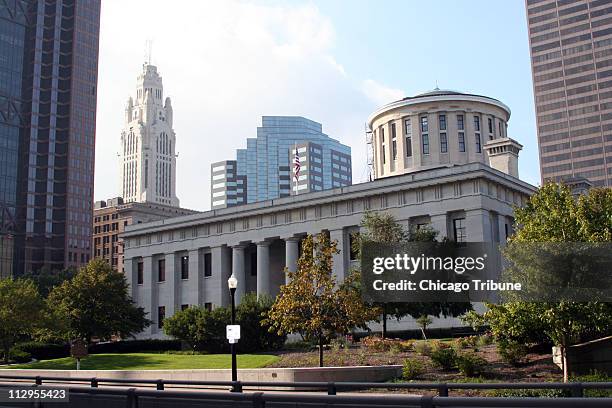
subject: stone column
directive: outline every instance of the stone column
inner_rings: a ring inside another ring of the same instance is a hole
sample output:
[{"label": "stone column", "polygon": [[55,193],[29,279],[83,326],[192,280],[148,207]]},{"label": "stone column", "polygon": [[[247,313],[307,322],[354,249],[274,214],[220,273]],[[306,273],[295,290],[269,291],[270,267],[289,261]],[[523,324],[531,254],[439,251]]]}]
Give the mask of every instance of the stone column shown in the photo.
[{"label": "stone column", "polygon": [[235,297],[236,305],[240,303],[241,300],[245,293],[246,282],[245,265],[245,247],[241,245],[237,245],[232,247],[232,272],[238,281],[238,285],[235,293]]},{"label": "stone column", "polygon": [[[287,269],[292,272],[297,272],[297,264],[299,256],[299,238],[292,237],[285,239],[285,264]],[[286,285],[290,281],[288,275],[286,275],[285,281]]]},{"label": "stone column", "polygon": [[201,305],[201,301],[203,294],[203,289],[202,285],[203,281],[203,273],[200,269],[200,251],[196,249],[197,250],[191,250],[188,252],[189,260],[189,271],[188,292],[189,290],[188,303],[191,305]]},{"label": "stone column", "polygon": [[231,273],[232,263],[232,258],[230,253],[230,249],[226,246],[211,247],[211,256],[212,276],[206,279],[204,302],[210,302],[217,306],[229,306],[229,291],[227,281]]},{"label": "stone column", "polygon": [[143,300],[142,304],[146,313],[149,314],[147,316],[152,322],[148,329],[149,333],[152,334],[157,333],[157,309],[158,305],[157,296],[157,270],[154,266],[154,261],[152,256],[143,257]]},{"label": "stone column", "polygon": [[266,295],[270,295],[270,280],[271,276],[270,271],[270,242],[267,241],[257,242],[257,296]]},{"label": "stone column", "polygon": [[492,231],[490,223],[490,218],[489,211],[484,209],[477,209],[466,211],[466,226],[467,242],[492,242]]},{"label": "stone column", "polygon": [[134,266],[134,259],[124,259],[124,264],[123,268],[126,279],[129,286],[129,293],[135,303],[136,301],[136,297],[137,275],[137,267]]},{"label": "stone column", "polygon": [[180,306],[178,306],[179,299],[180,277],[180,258],[174,253],[165,254],[165,264],[166,282],[168,286],[167,293],[168,298],[166,299],[165,310],[165,317],[172,317],[176,310],[180,310]]},{"label": "stone column", "polygon": [[440,241],[448,236],[448,223],[446,214],[437,214],[435,215],[431,215],[430,218],[431,223],[431,227],[438,232],[437,240]]},{"label": "stone column", "polygon": [[344,237],[344,232],[341,228],[340,230],[330,230],[330,241],[336,241],[339,253],[333,255],[333,260],[332,273],[336,275],[337,281],[339,284],[343,281],[347,273],[347,259],[346,255],[347,253],[346,248],[347,244]]}]

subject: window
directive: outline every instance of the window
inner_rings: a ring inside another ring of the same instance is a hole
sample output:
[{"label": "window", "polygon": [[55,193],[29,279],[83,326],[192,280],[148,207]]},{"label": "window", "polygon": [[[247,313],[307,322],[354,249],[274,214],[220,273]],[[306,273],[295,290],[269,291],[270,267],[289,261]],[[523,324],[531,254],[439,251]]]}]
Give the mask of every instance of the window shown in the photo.
[{"label": "window", "polygon": [[440,149],[441,153],[447,153],[448,151],[448,143],[447,136],[446,132],[442,132],[441,134],[440,132]]},{"label": "window", "polygon": [[392,157],[395,162],[397,159],[397,146],[396,131],[396,127],[395,123],[392,123],[391,126],[392,146]]},{"label": "window", "polygon": [[476,149],[476,153],[481,153],[482,151],[481,140],[481,136],[480,129],[481,131],[480,122],[480,117],[478,116],[474,116],[474,123],[475,137]]},{"label": "window", "polygon": [[457,115],[457,127],[459,131],[458,134],[458,141],[459,151],[461,152],[465,152],[465,144],[464,123],[464,119],[463,115]]},{"label": "window", "polygon": [[458,218],[453,220],[453,225],[454,241],[458,243],[462,243],[466,242],[466,235],[465,218]]},{"label": "window", "polygon": [[188,279],[189,277],[189,257],[187,256],[182,256],[181,259],[181,279]]},{"label": "window", "polygon": [[137,284],[143,284],[144,278],[144,266],[143,262],[138,262],[137,265]]},{"label": "window", "polygon": [[352,232],[354,233],[349,233],[349,260],[352,261],[358,260],[359,250],[357,243],[358,243],[359,237],[359,232]]},{"label": "window", "polygon": [[165,318],[165,306],[159,306],[158,309],[158,328],[162,328],[163,326],[163,322]]},{"label": "window", "polygon": [[207,302],[205,303],[204,304],[204,309],[208,311],[212,311],[212,303],[208,302]]},{"label": "window", "polygon": [[165,280],[165,259],[162,259],[158,260],[158,282],[164,282]]},{"label": "window", "polygon": [[212,254],[210,253],[205,253],[204,256],[204,277],[208,277],[212,276]]},{"label": "window", "polygon": [[189,305],[187,304],[182,304],[181,307],[181,311],[183,311],[189,308]]},{"label": "window", "polygon": [[446,115],[442,114],[440,114],[439,117],[439,129],[440,131],[444,131],[447,129],[446,120]]},{"label": "window", "polygon": [[406,157],[412,157],[412,132],[411,121],[408,117],[408,119],[405,119],[404,123],[405,127],[405,137],[406,153]]},{"label": "window", "polygon": [[457,115],[457,124],[458,130],[464,130],[464,119],[463,115]]},{"label": "window", "polygon": [[422,116],[420,119],[420,124],[422,143],[422,150],[423,154],[429,154],[429,146],[428,125],[428,120],[427,116]]},{"label": "window", "polygon": [[381,127],[380,129],[380,133],[382,146],[382,161],[384,165],[386,163],[385,138],[384,132],[384,128]]},{"label": "window", "polygon": [[489,134],[493,134],[493,122],[492,118],[488,118],[488,128]]}]

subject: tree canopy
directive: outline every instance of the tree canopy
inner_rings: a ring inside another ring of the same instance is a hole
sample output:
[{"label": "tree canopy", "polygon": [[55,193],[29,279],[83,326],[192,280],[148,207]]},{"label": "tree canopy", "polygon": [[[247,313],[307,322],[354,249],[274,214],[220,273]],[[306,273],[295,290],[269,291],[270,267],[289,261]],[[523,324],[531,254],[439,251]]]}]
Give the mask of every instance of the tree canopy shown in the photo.
[{"label": "tree canopy", "polygon": [[99,259],[94,259],[80,270],[72,280],[64,281],[61,285],[54,288],[49,295],[47,302],[58,318],[64,321],[63,336],[66,340],[83,339],[90,342],[93,336],[103,340],[109,340],[112,335],[128,337],[141,331],[151,323],[145,316],[144,308],[135,306],[128,294],[128,285],[123,273],[114,271],[106,261]]},{"label": "tree canopy", "polygon": [[319,340],[320,366],[323,366],[323,341],[334,337],[338,334],[348,334],[354,327],[367,328],[366,323],[374,318],[376,314],[362,302],[359,290],[357,273],[351,272],[342,282],[338,282],[336,277],[332,272],[334,254],[338,253],[336,241],[331,241],[326,233],[322,233],[315,236],[309,235],[302,241],[302,253],[299,259],[296,272],[285,271],[289,277],[289,283],[281,287],[280,292],[268,314],[268,321],[272,330],[276,330],[279,334],[300,333],[306,338]]},{"label": "tree canopy", "polygon": [[[516,231],[510,239],[510,245],[520,243],[563,242],[591,243],[610,242],[612,237],[612,188],[593,188],[586,194],[574,198],[569,187],[563,184],[547,183],[538,190],[528,201],[524,207],[515,209],[516,223]],[[564,378],[567,382],[568,373],[564,350],[571,344],[598,336],[609,334],[612,327],[612,304],[599,302],[582,302],[561,301],[532,303],[522,302],[511,302],[500,305],[488,305],[489,309],[482,317],[481,323],[489,324],[495,336],[502,341],[520,343],[540,343],[545,339],[561,347],[564,363]],[[476,316],[471,316],[472,320],[477,320]]]},{"label": "tree canopy", "polygon": [[33,282],[29,280],[19,279],[15,280],[11,279],[0,279],[0,340],[5,361],[8,362],[10,348],[23,336],[31,336],[44,324],[45,304]]}]

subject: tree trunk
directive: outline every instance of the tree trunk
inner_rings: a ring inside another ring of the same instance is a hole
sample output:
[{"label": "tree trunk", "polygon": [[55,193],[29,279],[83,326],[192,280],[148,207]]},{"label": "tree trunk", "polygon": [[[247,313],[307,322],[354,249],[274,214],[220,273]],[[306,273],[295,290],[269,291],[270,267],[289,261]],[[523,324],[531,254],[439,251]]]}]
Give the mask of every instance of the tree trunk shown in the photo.
[{"label": "tree trunk", "polygon": [[423,327],[421,328],[423,339],[426,340],[427,340],[426,333],[425,334],[425,329]]},{"label": "tree trunk", "polygon": [[319,334],[319,367],[324,367],[323,356],[323,333]]},{"label": "tree trunk", "polygon": [[387,337],[387,313],[386,304],[383,304],[382,321],[382,337],[383,339]]}]

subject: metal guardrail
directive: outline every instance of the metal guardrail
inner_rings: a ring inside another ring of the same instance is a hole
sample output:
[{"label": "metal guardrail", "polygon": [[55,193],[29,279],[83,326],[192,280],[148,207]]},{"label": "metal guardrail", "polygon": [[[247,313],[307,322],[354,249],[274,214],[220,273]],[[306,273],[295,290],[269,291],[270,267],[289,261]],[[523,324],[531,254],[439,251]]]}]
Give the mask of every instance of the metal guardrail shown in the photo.
[{"label": "metal guardrail", "polygon": [[581,382],[559,383],[552,382],[532,383],[458,383],[436,382],[394,383],[344,382],[293,382],[213,381],[149,379],[125,379],[94,377],[64,377],[12,375],[0,375],[0,381],[33,381],[35,385],[59,383],[87,383],[92,388],[96,388],[101,384],[136,385],[155,385],[157,391],[163,391],[166,386],[190,386],[214,388],[225,387],[229,388],[235,393],[242,393],[244,387],[255,387],[261,389],[274,389],[285,388],[289,390],[301,389],[306,390],[327,390],[327,395],[335,395],[341,391],[372,389],[436,390],[439,397],[449,397],[449,390],[467,390],[524,389],[568,390],[573,398],[583,398],[585,390],[594,389],[612,389],[612,382]]},{"label": "metal guardrail", "polygon": [[[266,393],[262,392],[240,393],[209,391],[186,391],[152,390],[131,388],[127,389],[86,387],[68,387],[70,401],[68,405],[74,407],[89,406],[102,406],[106,408],[144,408],[148,407],[163,408],[194,406],[205,408],[243,407],[262,408],[269,408],[306,405],[311,408],[328,408],[332,407],[353,408],[387,408],[391,407],[418,408],[430,408],[447,407],[452,408],[485,407],[507,407],[522,408],[553,407],[557,408],[572,407],[590,408],[611,407],[612,398],[517,398],[513,397],[503,398],[426,396],[374,395],[309,395],[290,393]],[[46,403],[38,401],[29,405],[40,408],[57,406],[55,402]],[[2,404],[3,407],[24,407],[24,402],[9,404]],[[33,388],[38,384],[31,384]]]}]

